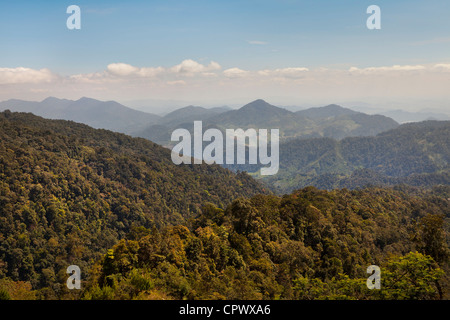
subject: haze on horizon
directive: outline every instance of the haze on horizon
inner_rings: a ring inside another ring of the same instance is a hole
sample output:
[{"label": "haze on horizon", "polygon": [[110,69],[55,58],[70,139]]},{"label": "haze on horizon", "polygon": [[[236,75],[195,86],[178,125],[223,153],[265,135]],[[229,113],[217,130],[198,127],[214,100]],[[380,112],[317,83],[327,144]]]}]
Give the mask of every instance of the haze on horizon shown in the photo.
[{"label": "haze on horizon", "polygon": [[[80,0],[73,3],[48,1],[19,1],[0,4],[0,34],[2,46],[0,53],[0,102],[13,98],[38,101],[50,96],[75,100],[84,96],[102,100],[114,100],[143,111],[159,113],[163,109],[189,105],[238,107],[256,99],[263,99],[277,106],[318,106],[336,103],[349,107],[356,106],[383,109],[424,110],[448,113],[450,100],[450,37],[446,30],[450,30],[450,2],[436,0],[424,1],[340,1],[323,0],[315,1],[208,1],[116,1]],[[66,25],[66,9],[72,3],[81,7],[81,30],[67,30]],[[378,4],[382,11],[381,30],[366,29],[367,7],[372,4]]]}]

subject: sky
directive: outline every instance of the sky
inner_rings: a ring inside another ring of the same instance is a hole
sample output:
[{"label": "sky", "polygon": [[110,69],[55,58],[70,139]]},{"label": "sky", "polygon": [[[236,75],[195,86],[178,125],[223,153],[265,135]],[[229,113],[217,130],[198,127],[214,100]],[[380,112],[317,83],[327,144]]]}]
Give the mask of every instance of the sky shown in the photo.
[{"label": "sky", "polygon": [[[260,98],[276,105],[303,106],[336,103],[384,108],[400,108],[411,111],[428,110],[447,112],[450,106],[450,1],[385,0],[277,0],[251,0],[117,1],[94,0],[23,1],[0,2],[0,99],[42,100],[49,96],[71,99],[77,99],[85,96],[102,100],[114,100],[142,110],[159,111],[163,108],[192,104],[206,106],[238,106]],[[78,5],[81,11],[81,29],[68,30],[66,22],[71,15],[65,11],[71,5]],[[365,22],[372,15],[366,11],[370,5],[378,5],[381,11],[380,30],[369,30]]]}]

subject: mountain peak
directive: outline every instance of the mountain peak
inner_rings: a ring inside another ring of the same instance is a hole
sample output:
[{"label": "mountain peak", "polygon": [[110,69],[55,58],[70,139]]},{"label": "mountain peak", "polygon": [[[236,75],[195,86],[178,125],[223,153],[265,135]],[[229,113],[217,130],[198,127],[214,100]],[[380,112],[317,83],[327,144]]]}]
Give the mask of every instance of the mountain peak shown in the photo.
[{"label": "mountain peak", "polygon": [[257,108],[271,106],[269,107],[274,107],[274,106],[266,102],[265,100],[261,99],[257,99],[243,106],[241,109],[246,108]]},{"label": "mountain peak", "polygon": [[345,108],[339,105],[335,104],[330,104],[325,106],[322,108],[335,109],[345,109]]},{"label": "mountain peak", "polygon": [[297,111],[296,113],[303,116],[310,118],[316,119],[317,118],[336,117],[344,115],[350,115],[359,114],[359,112],[349,109],[335,104],[331,104],[326,106],[320,107],[315,107],[303,110]]},{"label": "mountain peak", "polygon": [[265,100],[261,99],[257,99],[252,102],[250,103],[261,103],[268,104]]},{"label": "mountain peak", "polygon": [[55,102],[63,100],[52,96],[50,96],[45,99],[40,102],[42,103]]},{"label": "mountain peak", "polygon": [[321,108],[325,110],[326,110],[342,112],[349,113],[359,113],[356,111],[352,110],[348,108],[346,108],[336,104],[330,104]]},{"label": "mountain peak", "polygon": [[293,113],[285,109],[274,106],[261,99],[259,99],[245,105],[240,108],[221,113],[220,114],[209,119],[211,123],[218,124],[222,126],[239,127],[247,127],[249,126],[266,127],[278,125],[285,120],[290,121],[289,118]]},{"label": "mountain peak", "polygon": [[81,98],[77,100],[77,102],[81,102],[92,101],[99,101],[92,98],[85,97],[81,97]]},{"label": "mountain peak", "polygon": [[245,112],[260,113],[271,114],[280,114],[278,115],[291,113],[291,112],[285,109],[281,108],[278,107],[268,103],[264,100],[260,99],[258,99],[245,105],[239,109],[238,110],[238,111]]}]

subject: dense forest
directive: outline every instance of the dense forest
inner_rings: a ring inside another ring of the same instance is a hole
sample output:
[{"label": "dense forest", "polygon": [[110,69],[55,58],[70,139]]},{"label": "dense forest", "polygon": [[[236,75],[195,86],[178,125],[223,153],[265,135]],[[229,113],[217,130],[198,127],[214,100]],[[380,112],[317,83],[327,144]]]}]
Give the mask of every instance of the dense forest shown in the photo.
[{"label": "dense forest", "polygon": [[144,139],[135,138],[105,130],[96,130],[84,125],[68,121],[47,120],[27,113],[12,113],[7,111],[0,114],[0,278],[7,277],[15,281],[27,281],[35,288],[52,286],[69,264],[77,264],[83,268],[100,258],[105,251],[126,235],[134,225],[150,228],[184,223],[200,212],[202,203],[209,202],[224,209],[234,198],[268,192],[245,173],[235,174],[217,165],[175,166],[170,159],[170,151]]},{"label": "dense forest", "polygon": [[[309,187],[281,197],[265,195],[237,199],[224,210],[207,203],[203,208],[202,213],[187,226],[171,226],[161,230],[137,228],[112,248],[92,270],[84,291],[80,294],[82,299],[441,299],[449,299],[448,259],[449,255],[447,237],[450,202],[441,196],[448,197],[450,188],[439,188],[429,193],[420,194],[410,189],[389,190],[376,188],[357,191],[339,190],[329,192]],[[367,267],[374,264],[381,267],[382,290],[369,290],[366,285]]]},{"label": "dense forest", "polygon": [[[448,184],[427,189],[405,186],[323,190],[312,187],[301,188],[285,195],[275,195],[245,173],[235,174],[219,166],[197,165],[175,166],[170,159],[170,151],[146,140],[66,121],[47,120],[30,114],[0,112],[0,299],[390,299],[450,299],[448,235],[450,212],[450,188]],[[73,263],[82,269],[82,290],[68,290],[66,268]],[[367,269],[371,264],[381,267],[381,290],[369,290],[366,285]],[[438,149],[428,144],[430,150]]]}]

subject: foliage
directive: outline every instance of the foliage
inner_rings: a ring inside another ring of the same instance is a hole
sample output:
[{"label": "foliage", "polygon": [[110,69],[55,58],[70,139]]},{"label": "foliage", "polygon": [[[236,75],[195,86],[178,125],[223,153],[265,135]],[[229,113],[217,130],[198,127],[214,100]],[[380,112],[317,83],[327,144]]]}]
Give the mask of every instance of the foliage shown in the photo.
[{"label": "foliage", "polygon": [[[224,210],[205,204],[202,213],[192,222],[192,227],[174,226],[161,229],[133,231],[129,239],[120,241],[96,266],[97,272],[89,281],[82,296],[87,299],[94,298],[93,292],[101,290],[109,292],[107,299],[150,299],[161,296],[174,299],[431,299],[448,298],[449,292],[443,291],[444,284],[443,270],[449,266],[445,261],[440,265],[426,253],[435,242],[429,242],[422,222],[441,216],[446,209],[441,203],[429,201],[399,191],[376,188],[357,191],[339,190],[328,192],[309,187],[281,197],[258,195],[248,199],[242,198],[235,200]],[[367,267],[373,264],[381,266],[382,290],[369,290],[366,285]],[[151,284],[142,289],[133,280],[137,274]],[[446,236],[448,227],[441,223],[436,230]]]},{"label": "foliage", "polygon": [[432,257],[416,252],[412,252],[404,257],[389,258],[386,266],[381,272],[383,279],[382,283],[383,289],[379,293],[382,298],[387,299],[405,300],[428,299],[434,299],[438,298],[438,289],[435,283],[444,275],[444,270],[440,269]]},{"label": "foliage", "polygon": [[35,293],[32,289],[30,282],[18,281],[13,281],[7,278],[3,278],[5,279],[0,279],[0,300],[35,300]]}]

